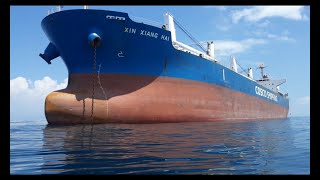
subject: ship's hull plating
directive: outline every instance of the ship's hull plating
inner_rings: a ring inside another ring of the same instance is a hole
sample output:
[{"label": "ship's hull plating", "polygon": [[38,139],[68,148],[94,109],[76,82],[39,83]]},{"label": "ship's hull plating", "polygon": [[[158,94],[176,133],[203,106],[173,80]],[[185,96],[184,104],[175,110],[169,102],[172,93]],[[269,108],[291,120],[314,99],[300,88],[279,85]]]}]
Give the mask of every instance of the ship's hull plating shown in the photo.
[{"label": "ship's hull plating", "polygon": [[[46,97],[45,110],[47,119],[50,124],[70,124],[93,123],[156,123],[179,122],[204,121],[229,120],[246,119],[256,119],[285,118],[289,110],[276,104],[267,102],[259,98],[255,97],[223,87],[195,81],[175,78],[117,74],[99,74],[99,80],[95,74],[94,107],[92,112],[92,88],[87,88],[92,86],[93,78],[92,74],[79,74],[70,76],[70,83],[67,88],[59,91],[53,92]],[[93,121],[91,118],[91,113],[93,114]]]},{"label": "ship's hull plating", "polygon": [[[144,24],[132,21],[126,13],[97,10],[69,10],[55,13],[48,16],[42,21],[42,27],[51,42],[42,56],[49,63],[54,57],[61,56],[68,70],[69,78],[67,88],[50,94],[46,97],[45,108],[46,118],[50,124],[105,123],[111,122],[120,123],[146,123],[225,120],[232,119],[254,119],[287,118],[289,103],[288,99],[275,92],[270,91],[253,80],[243,76],[222,65],[176,49],[172,45],[170,31]],[[97,33],[101,38],[101,44],[96,50],[96,71],[93,70],[95,52],[88,42],[89,33]],[[91,108],[93,75],[95,77],[93,119],[91,119]],[[119,19],[109,19],[115,16]]]}]

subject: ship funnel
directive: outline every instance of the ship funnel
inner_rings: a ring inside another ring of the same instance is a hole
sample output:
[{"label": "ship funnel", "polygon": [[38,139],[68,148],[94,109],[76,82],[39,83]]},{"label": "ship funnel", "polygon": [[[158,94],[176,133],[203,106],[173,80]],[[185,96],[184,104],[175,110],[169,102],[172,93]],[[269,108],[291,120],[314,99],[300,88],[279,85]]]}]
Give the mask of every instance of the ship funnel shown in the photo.
[{"label": "ship funnel", "polygon": [[163,16],[165,17],[166,30],[170,31],[171,33],[171,38],[173,42],[176,41],[176,29],[175,31],[173,16],[171,14],[167,13]]},{"label": "ship funnel", "polygon": [[101,42],[102,41],[100,36],[99,35],[95,33],[91,33],[90,35],[89,33],[88,39],[89,43],[92,47],[96,47],[100,46]]},{"label": "ship funnel", "polygon": [[51,60],[52,60],[58,57],[59,56],[60,56],[59,52],[58,51],[54,45],[50,42],[46,49],[45,48],[44,54],[41,54],[40,52],[39,56],[45,60],[48,64],[51,64]]}]

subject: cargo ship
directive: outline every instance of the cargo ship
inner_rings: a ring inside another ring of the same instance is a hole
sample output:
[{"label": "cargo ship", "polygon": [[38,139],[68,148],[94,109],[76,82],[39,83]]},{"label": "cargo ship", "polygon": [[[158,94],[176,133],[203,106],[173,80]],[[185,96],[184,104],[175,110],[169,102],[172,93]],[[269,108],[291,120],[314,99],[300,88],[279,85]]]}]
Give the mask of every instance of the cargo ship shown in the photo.
[{"label": "cargo ship", "polygon": [[127,13],[104,10],[94,10],[85,6],[84,9],[60,10],[49,14],[42,20],[41,25],[50,42],[40,57],[50,65],[56,57],[61,57],[68,70],[68,84],[65,89],[54,91],[47,96],[45,102],[45,115],[49,124],[86,124],[109,123],[158,123],[236,120],[287,118],[289,106],[288,95],[280,92],[279,88],[286,80],[273,80],[263,73],[264,65],[259,66],[262,75],[261,79],[254,80],[252,69],[246,69],[245,73],[238,72],[237,60],[232,56],[230,68],[224,65],[214,57],[214,44],[208,41],[205,48],[199,43],[200,50],[178,41],[176,37],[176,27],[185,30],[170,13],[164,14],[164,23],[158,26],[133,20]]}]

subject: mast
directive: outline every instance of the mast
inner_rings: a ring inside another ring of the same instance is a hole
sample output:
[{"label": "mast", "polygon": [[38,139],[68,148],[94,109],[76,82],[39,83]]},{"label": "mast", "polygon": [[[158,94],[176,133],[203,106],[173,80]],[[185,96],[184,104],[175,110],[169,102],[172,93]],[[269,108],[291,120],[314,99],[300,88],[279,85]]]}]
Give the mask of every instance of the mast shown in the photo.
[{"label": "mast", "polygon": [[259,68],[261,72],[262,80],[267,80],[268,79],[267,75],[264,75],[264,73],[263,69],[267,67],[268,66],[263,65],[265,64],[260,64],[258,68]]},{"label": "mast", "polygon": [[174,43],[176,40],[176,31],[175,29],[173,16],[169,13],[166,13],[164,16],[165,19],[166,29],[171,32],[171,38]]},{"label": "mast", "polygon": [[212,40],[211,42],[207,42],[207,55],[213,58],[214,60],[214,45]]},{"label": "mast", "polygon": [[[213,42],[208,42],[207,45],[207,49],[206,49],[184,28],[182,26],[178,21],[172,17],[174,16],[169,13],[165,13],[167,14],[164,14],[165,25],[164,25],[161,27],[171,32],[171,40],[174,47],[185,52],[191,53],[193,54],[209,60],[213,60],[216,62],[218,61],[214,59],[214,46]],[[187,45],[177,41],[176,37],[176,33],[175,24],[179,28],[197,45],[204,51],[202,52],[191,47]]]},{"label": "mast", "polygon": [[238,72],[237,67],[237,63],[235,57],[231,56],[231,69],[236,72]]},{"label": "mast", "polygon": [[62,10],[62,5],[61,7],[60,5],[56,7],[58,13],[59,12]]}]

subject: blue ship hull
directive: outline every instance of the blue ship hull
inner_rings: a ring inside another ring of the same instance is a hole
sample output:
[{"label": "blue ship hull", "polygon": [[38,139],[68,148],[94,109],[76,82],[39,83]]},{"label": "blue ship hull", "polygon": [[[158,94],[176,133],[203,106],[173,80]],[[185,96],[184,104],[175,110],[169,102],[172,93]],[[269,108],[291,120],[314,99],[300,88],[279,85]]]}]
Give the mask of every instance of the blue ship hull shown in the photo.
[{"label": "blue ship hull", "polygon": [[[279,117],[283,118],[287,117],[289,105],[289,100],[284,96],[260,85],[255,81],[241,75],[228,68],[223,66],[217,62],[211,61],[198,56],[175,49],[172,44],[171,37],[171,32],[164,29],[132,21],[129,17],[127,13],[116,12],[103,10],[67,10],[51,14],[44,18],[41,24],[43,29],[50,41],[49,45],[41,57],[49,63],[56,57],[61,56],[68,70],[69,76],[69,85],[73,75],[90,74],[97,74],[106,75],[111,74],[116,75],[141,76],[179,79],[194,82],[198,82],[216,87],[221,87],[238,93],[242,93],[247,97],[253,97],[261,101],[284,110],[282,114],[274,117]],[[95,51],[93,47],[88,44],[88,34],[95,33],[101,37],[101,43],[96,49],[96,60],[97,72],[93,72],[93,67]],[[89,82],[88,89],[92,88]],[[246,106],[245,100],[242,105]]]}]

